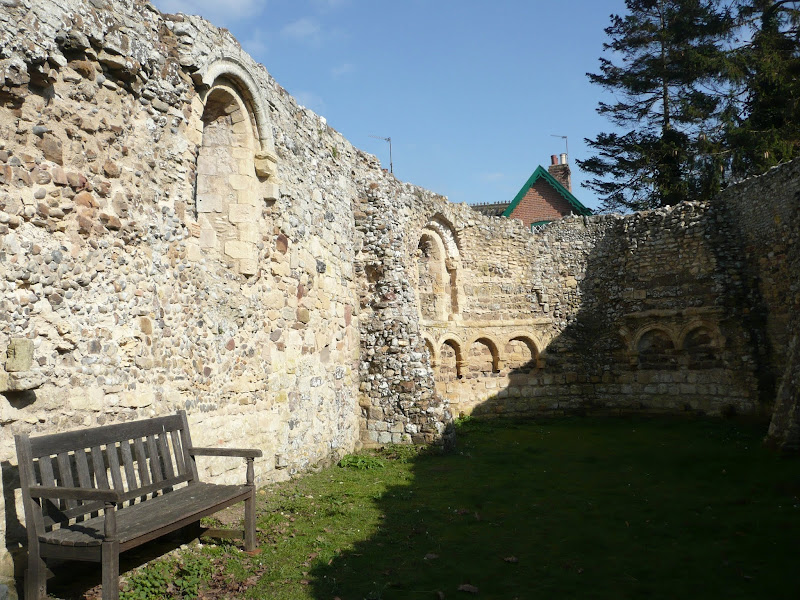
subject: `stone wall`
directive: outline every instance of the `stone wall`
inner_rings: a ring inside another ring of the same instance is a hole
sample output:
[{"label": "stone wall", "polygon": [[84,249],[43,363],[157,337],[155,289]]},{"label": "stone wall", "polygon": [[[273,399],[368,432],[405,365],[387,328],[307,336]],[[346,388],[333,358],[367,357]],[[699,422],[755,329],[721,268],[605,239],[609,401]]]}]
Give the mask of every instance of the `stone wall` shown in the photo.
[{"label": "stone wall", "polygon": [[[461,414],[513,415],[612,414],[627,413],[773,414],[769,438],[783,448],[800,448],[800,289],[799,285],[800,163],[789,164],[728,190],[716,200],[625,216],[568,217],[532,233],[517,220],[482,217],[468,207],[398,180],[294,100],[228,34],[195,17],[162,15],[142,0],[6,0],[0,3],[0,431],[2,481],[0,539],[0,598],[20,564],[25,536],[12,434],[60,431],[186,410],[199,444],[258,446],[265,454],[256,466],[259,484],[288,477],[365,444],[450,442],[452,417]],[[221,482],[241,477],[241,465],[208,460],[202,474]]]},{"label": "stone wall", "polygon": [[755,346],[762,403],[774,406],[767,440],[785,450],[800,451],[800,163],[795,161],[725,191],[719,200],[726,207],[725,220],[739,250],[734,267],[740,271],[747,297],[742,318]]},{"label": "stone wall", "polygon": [[[0,428],[0,463],[2,467],[0,585],[13,575],[12,555],[22,548],[25,535],[12,434],[54,432],[187,410],[195,439],[200,445],[253,445],[265,450],[256,467],[258,483],[279,479],[352,450],[359,441],[359,298],[354,266],[359,237],[351,206],[360,197],[354,173],[381,173],[378,163],[353,148],[321,118],[297,105],[263,68],[244,53],[230,34],[194,17],[164,17],[145,2],[17,0],[0,5]],[[243,477],[237,461],[204,461],[204,475],[222,482]]]},{"label": "stone wall", "polygon": [[[414,310],[431,364],[435,390],[454,414],[529,415],[642,412],[654,414],[771,414],[779,397],[770,435],[784,448],[796,443],[798,426],[797,400],[798,196],[800,165],[790,164],[732,188],[709,204],[691,203],[644,213],[566,218],[531,234],[518,221],[487,218],[437,196],[418,193],[393,197],[394,213],[381,211],[380,226],[393,232],[394,247],[404,249],[402,260],[392,253],[405,289],[404,300],[382,305],[383,311],[400,311],[413,321]],[[367,417],[368,427],[378,429],[392,410],[384,401],[383,412],[374,411]]]}]

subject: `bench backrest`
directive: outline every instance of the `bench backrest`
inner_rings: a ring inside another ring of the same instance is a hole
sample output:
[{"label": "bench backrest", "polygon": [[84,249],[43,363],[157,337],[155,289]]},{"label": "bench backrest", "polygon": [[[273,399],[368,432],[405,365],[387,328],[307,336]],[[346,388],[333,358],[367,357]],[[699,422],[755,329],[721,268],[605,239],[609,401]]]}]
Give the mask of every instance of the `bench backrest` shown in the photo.
[{"label": "bench backrest", "polygon": [[124,492],[123,505],[145,500],[155,494],[169,492],[173,487],[198,480],[195,464],[187,451],[191,444],[185,412],[174,415],[55,434],[32,437],[23,434],[16,436],[17,451],[27,523],[39,530],[50,529],[57,524],[83,519],[103,509],[103,502],[83,502],[76,500],[42,500],[40,504],[29,497],[28,490],[30,486],[112,489]]}]

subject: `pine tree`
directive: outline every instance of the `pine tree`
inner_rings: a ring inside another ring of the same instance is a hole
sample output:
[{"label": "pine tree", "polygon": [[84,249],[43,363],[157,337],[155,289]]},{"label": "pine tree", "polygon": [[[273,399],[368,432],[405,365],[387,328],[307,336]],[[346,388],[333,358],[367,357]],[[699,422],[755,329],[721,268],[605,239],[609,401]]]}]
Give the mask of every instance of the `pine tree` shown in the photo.
[{"label": "pine tree", "polygon": [[800,0],[743,0],[739,13],[749,41],[733,51],[740,66],[738,77],[734,76],[732,82],[744,100],[739,107],[738,119],[734,119],[727,135],[727,145],[730,149],[732,174],[736,179],[760,173],[777,164],[800,156]]},{"label": "pine tree", "polygon": [[612,103],[600,102],[597,111],[625,133],[602,133],[586,142],[597,154],[586,160],[577,160],[579,167],[595,176],[583,185],[600,193],[604,210],[629,209],[637,210],[675,204],[686,199],[712,195],[720,186],[719,160],[708,150],[716,144],[719,113],[722,105],[720,96],[707,86],[716,81],[725,57],[724,43],[731,34],[732,20],[717,0],[626,0],[627,15],[611,15],[611,24],[605,30],[611,41],[604,44],[604,50],[612,52],[612,59],[600,57],[600,74],[587,74],[591,81],[613,93],[617,99]]}]

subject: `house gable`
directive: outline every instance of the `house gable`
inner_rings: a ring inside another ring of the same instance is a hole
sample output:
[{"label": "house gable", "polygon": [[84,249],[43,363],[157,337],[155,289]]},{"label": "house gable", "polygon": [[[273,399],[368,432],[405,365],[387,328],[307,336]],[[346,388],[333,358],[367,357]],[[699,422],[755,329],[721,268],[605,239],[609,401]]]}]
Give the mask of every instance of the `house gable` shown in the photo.
[{"label": "house gable", "polygon": [[551,221],[570,214],[590,215],[591,211],[579,202],[575,196],[560,183],[546,170],[542,166],[538,166],[503,213],[502,216],[521,219],[526,226],[536,223]]}]

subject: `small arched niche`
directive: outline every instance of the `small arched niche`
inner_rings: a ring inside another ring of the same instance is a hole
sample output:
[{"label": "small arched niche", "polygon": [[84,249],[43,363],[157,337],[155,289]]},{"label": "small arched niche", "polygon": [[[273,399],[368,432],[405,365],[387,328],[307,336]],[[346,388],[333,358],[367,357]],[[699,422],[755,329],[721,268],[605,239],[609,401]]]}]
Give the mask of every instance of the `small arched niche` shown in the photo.
[{"label": "small arched niche", "polygon": [[438,380],[446,382],[462,378],[462,358],[460,345],[455,340],[445,340],[440,348],[438,364]]},{"label": "small arched niche", "polygon": [[657,328],[646,330],[639,338],[636,347],[638,359],[638,365],[640,369],[665,370],[673,370],[677,368],[677,359],[674,342],[668,332]]},{"label": "small arched niche", "polygon": [[687,356],[689,369],[709,369],[718,368],[722,366],[720,355],[719,343],[716,335],[711,329],[705,326],[700,326],[688,332],[683,341],[682,347]]},{"label": "small arched niche", "polygon": [[479,377],[488,376],[499,371],[499,355],[496,344],[491,340],[487,338],[479,338],[471,344],[469,354],[469,377]]},{"label": "small arched niche", "polygon": [[534,342],[529,338],[525,336],[516,336],[508,341],[504,349],[504,366],[511,372],[529,373],[536,370],[538,361],[538,351]]}]

